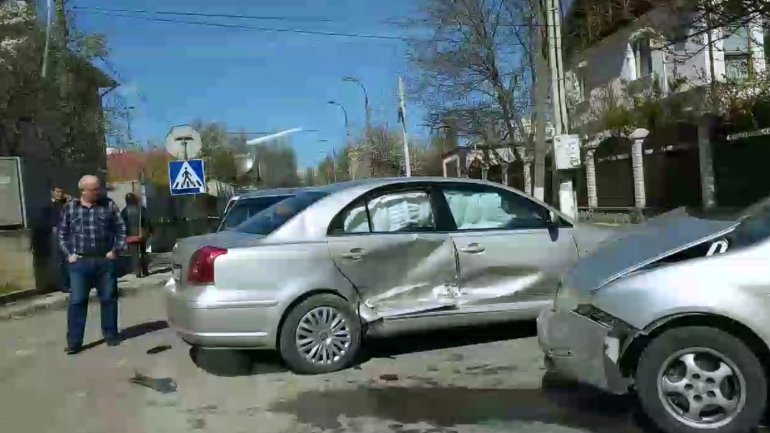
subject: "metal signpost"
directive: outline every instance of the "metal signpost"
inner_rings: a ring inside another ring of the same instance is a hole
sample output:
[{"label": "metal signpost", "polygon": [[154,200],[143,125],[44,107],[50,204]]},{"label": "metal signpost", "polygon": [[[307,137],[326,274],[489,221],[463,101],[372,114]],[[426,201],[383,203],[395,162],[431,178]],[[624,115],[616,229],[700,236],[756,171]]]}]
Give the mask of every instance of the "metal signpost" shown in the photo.
[{"label": "metal signpost", "polygon": [[[189,125],[181,125],[172,128],[166,138],[166,150],[177,159],[169,162],[169,184],[171,196],[190,196],[188,210],[194,211],[195,195],[206,193],[205,166],[203,160],[195,159],[200,153],[202,146],[200,134]],[[187,216],[189,234],[194,235],[192,215]]]}]

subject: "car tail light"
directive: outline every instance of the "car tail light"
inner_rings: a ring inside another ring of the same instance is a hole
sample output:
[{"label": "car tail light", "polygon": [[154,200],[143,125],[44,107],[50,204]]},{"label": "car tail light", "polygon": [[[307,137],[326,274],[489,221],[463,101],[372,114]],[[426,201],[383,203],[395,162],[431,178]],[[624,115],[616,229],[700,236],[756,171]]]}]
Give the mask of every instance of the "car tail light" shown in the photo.
[{"label": "car tail light", "polygon": [[214,284],[214,263],[216,258],[227,253],[227,249],[210,246],[206,246],[197,250],[192,256],[190,260],[190,266],[187,279],[189,284],[199,285]]}]

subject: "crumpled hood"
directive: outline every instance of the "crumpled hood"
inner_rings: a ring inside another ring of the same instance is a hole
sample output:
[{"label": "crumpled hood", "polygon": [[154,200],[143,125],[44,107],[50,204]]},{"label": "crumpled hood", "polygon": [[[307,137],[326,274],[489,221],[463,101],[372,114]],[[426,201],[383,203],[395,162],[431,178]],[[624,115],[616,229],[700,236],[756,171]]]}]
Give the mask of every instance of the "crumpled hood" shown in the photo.
[{"label": "crumpled hood", "polygon": [[645,223],[628,227],[620,232],[618,236],[604,244],[591,254],[582,259],[566,276],[566,281],[576,289],[592,291],[596,290],[625,275],[661,259],[696,245],[725,235],[734,229],[738,221],[713,220],[700,218],[688,214],[683,207],[649,220]]}]

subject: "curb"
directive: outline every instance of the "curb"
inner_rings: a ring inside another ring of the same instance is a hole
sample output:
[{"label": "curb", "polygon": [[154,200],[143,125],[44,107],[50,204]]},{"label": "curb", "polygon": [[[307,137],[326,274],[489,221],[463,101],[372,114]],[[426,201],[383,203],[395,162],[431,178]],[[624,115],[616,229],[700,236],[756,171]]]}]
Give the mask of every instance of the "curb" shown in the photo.
[{"label": "curb", "polygon": [[[66,309],[68,302],[68,294],[57,292],[34,298],[7,304],[0,308],[0,322],[4,321],[20,319],[44,312],[49,311],[54,311]],[[162,288],[170,277],[170,272],[164,271],[145,278],[151,278],[154,280],[149,281],[142,279],[138,279],[132,276],[122,278],[118,281],[120,297],[132,296],[143,290]],[[94,289],[92,290],[89,297],[89,303],[99,302]]]}]

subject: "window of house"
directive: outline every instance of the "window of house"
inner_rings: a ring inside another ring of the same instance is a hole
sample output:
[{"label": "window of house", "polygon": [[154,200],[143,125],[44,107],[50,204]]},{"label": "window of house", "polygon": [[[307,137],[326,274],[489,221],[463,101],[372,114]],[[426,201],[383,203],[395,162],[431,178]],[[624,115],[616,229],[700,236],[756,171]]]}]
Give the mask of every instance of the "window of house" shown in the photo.
[{"label": "window of house", "polygon": [[682,52],[686,50],[686,45],[689,37],[689,33],[691,25],[689,17],[683,14],[680,14],[678,20],[676,27],[675,27],[673,36],[674,48],[675,51]]},{"label": "window of house", "polygon": [[750,32],[747,26],[742,25],[727,27],[725,30],[728,36],[724,39],[723,46],[725,57],[725,62],[726,78],[733,80],[740,80],[747,79],[751,76],[753,69],[752,62]]},{"label": "window of house", "polygon": [[633,49],[636,67],[636,79],[650,75],[653,71],[652,66],[652,54],[650,37],[643,37],[633,41]]}]

